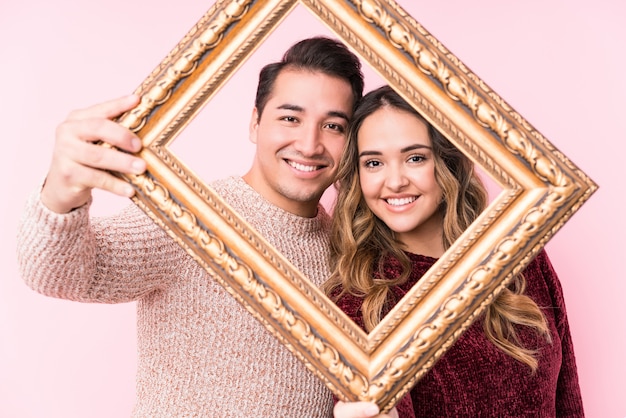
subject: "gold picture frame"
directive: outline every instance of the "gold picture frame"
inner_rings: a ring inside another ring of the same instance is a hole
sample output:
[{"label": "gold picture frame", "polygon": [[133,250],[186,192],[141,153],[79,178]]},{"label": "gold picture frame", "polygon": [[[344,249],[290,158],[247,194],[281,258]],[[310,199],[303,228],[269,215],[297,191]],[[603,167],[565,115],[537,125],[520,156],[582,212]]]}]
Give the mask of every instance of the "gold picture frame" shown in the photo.
[{"label": "gold picture frame", "polygon": [[[142,137],[144,147],[139,155],[147,161],[148,170],[140,176],[122,175],[137,191],[134,201],[204,267],[274,335],[314,372],[342,400],[374,400],[386,412],[419,380],[514,276],[520,271],[596,190],[598,186],[395,2],[388,0],[218,0],[136,90],[141,102],[117,121]],[[369,335],[360,329],[169,150],[167,146],[297,4],[305,6],[435,126],[503,188],[485,211]]]}]

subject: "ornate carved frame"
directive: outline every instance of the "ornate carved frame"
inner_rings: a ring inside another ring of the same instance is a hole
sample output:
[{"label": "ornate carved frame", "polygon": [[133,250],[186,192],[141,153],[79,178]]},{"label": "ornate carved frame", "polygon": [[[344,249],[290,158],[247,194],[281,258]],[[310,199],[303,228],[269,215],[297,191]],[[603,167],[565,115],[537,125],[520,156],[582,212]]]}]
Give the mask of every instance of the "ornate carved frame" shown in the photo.
[{"label": "ornate carved frame", "polygon": [[[419,24],[392,0],[218,0],[136,90],[141,97],[140,104],[117,121],[140,135],[145,146],[140,155],[148,162],[148,171],[142,176],[123,176],[137,189],[135,201],[260,321],[343,400],[374,400],[386,412],[421,378],[481,312],[596,190],[598,186]],[[169,151],[167,146],[264,39],[298,3],[307,7],[420,112],[501,186],[502,192],[373,332],[363,332],[282,256]]]}]

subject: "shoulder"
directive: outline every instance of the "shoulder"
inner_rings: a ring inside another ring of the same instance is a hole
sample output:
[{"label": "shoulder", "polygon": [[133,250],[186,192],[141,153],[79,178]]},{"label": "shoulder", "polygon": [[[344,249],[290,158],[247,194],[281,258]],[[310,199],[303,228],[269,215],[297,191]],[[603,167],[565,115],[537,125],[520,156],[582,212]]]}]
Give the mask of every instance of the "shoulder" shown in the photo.
[{"label": "shoulder", "polygon": [[230,202],[241,198],[243,194],[248,193],[249,187],[241,177],[235,176],[228,177],[216,180],[210,183],[210,187],[230,204]]},{"label": "shoulder", "polygon": [[562,286],[558,275],[553,266],[545,249],[542,249],[526,268],[523,273],[526,282],[527,288],[525,293],[535,301],[539,307],[543,309],[545,313],[551,312],[555,319],[557,329],[562,329],[567,320],[567,316],[564,296]]},{"label": "shoulder", "polygon": [[523,274],[526,279],[529,291],[538,286],[545,286],[548,292],[552,297],[554,302],[561,302],[562,298],[562,290],[558,275],[553,266],[545,249],[542,249],[533,259],[524,270]]}]

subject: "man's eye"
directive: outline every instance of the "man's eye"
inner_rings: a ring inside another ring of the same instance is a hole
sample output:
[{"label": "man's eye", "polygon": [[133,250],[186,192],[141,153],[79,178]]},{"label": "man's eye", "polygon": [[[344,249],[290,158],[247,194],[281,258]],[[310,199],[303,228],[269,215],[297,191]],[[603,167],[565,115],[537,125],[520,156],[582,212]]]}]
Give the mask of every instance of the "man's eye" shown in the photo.
[{"label": "man's eye", "polygon": [[286,116],[281,119],[288,122],[297,122],[297,118],[296,118],[292,116]]},{"label": "man's eye", "polygon": [[335,130],[342,133],[346,130],[345,129],[343,125],[334,123],[329,123],[328,122],[327,127],[333,130]]}]

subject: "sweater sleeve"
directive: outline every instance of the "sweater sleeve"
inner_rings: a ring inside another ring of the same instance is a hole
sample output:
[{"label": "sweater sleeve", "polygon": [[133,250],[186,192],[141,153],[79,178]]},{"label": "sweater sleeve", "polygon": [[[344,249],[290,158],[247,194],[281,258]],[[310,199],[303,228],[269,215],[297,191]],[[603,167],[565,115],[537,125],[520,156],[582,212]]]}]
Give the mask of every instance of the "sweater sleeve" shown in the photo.
[{"label": "sweater sleeve", "polygon": [[562,417],[580,417],[584,416],[584,412],[577,371],[574,349],[570,332],[562,286],[545,250],[542,250],[537,257],[541,270],[552,297],[556,322],[556,326],[561,340],[562,356],[562,362],[558,377],[556,399],[556,406],[557,416]]},{"label": "sweater sleeve", "polygon": [[17,255],[19,272],[28,286],[38,292],[48,296],[84,302],[116,303],[133,301],[152,291],[165,286],[182,259],[187,255],[168,235],[134,204],[113,217],[89,219],[89,203],[66,214],[58,214],[43,206],[38,192],[31,195],[19,223],[17,242]]}]

